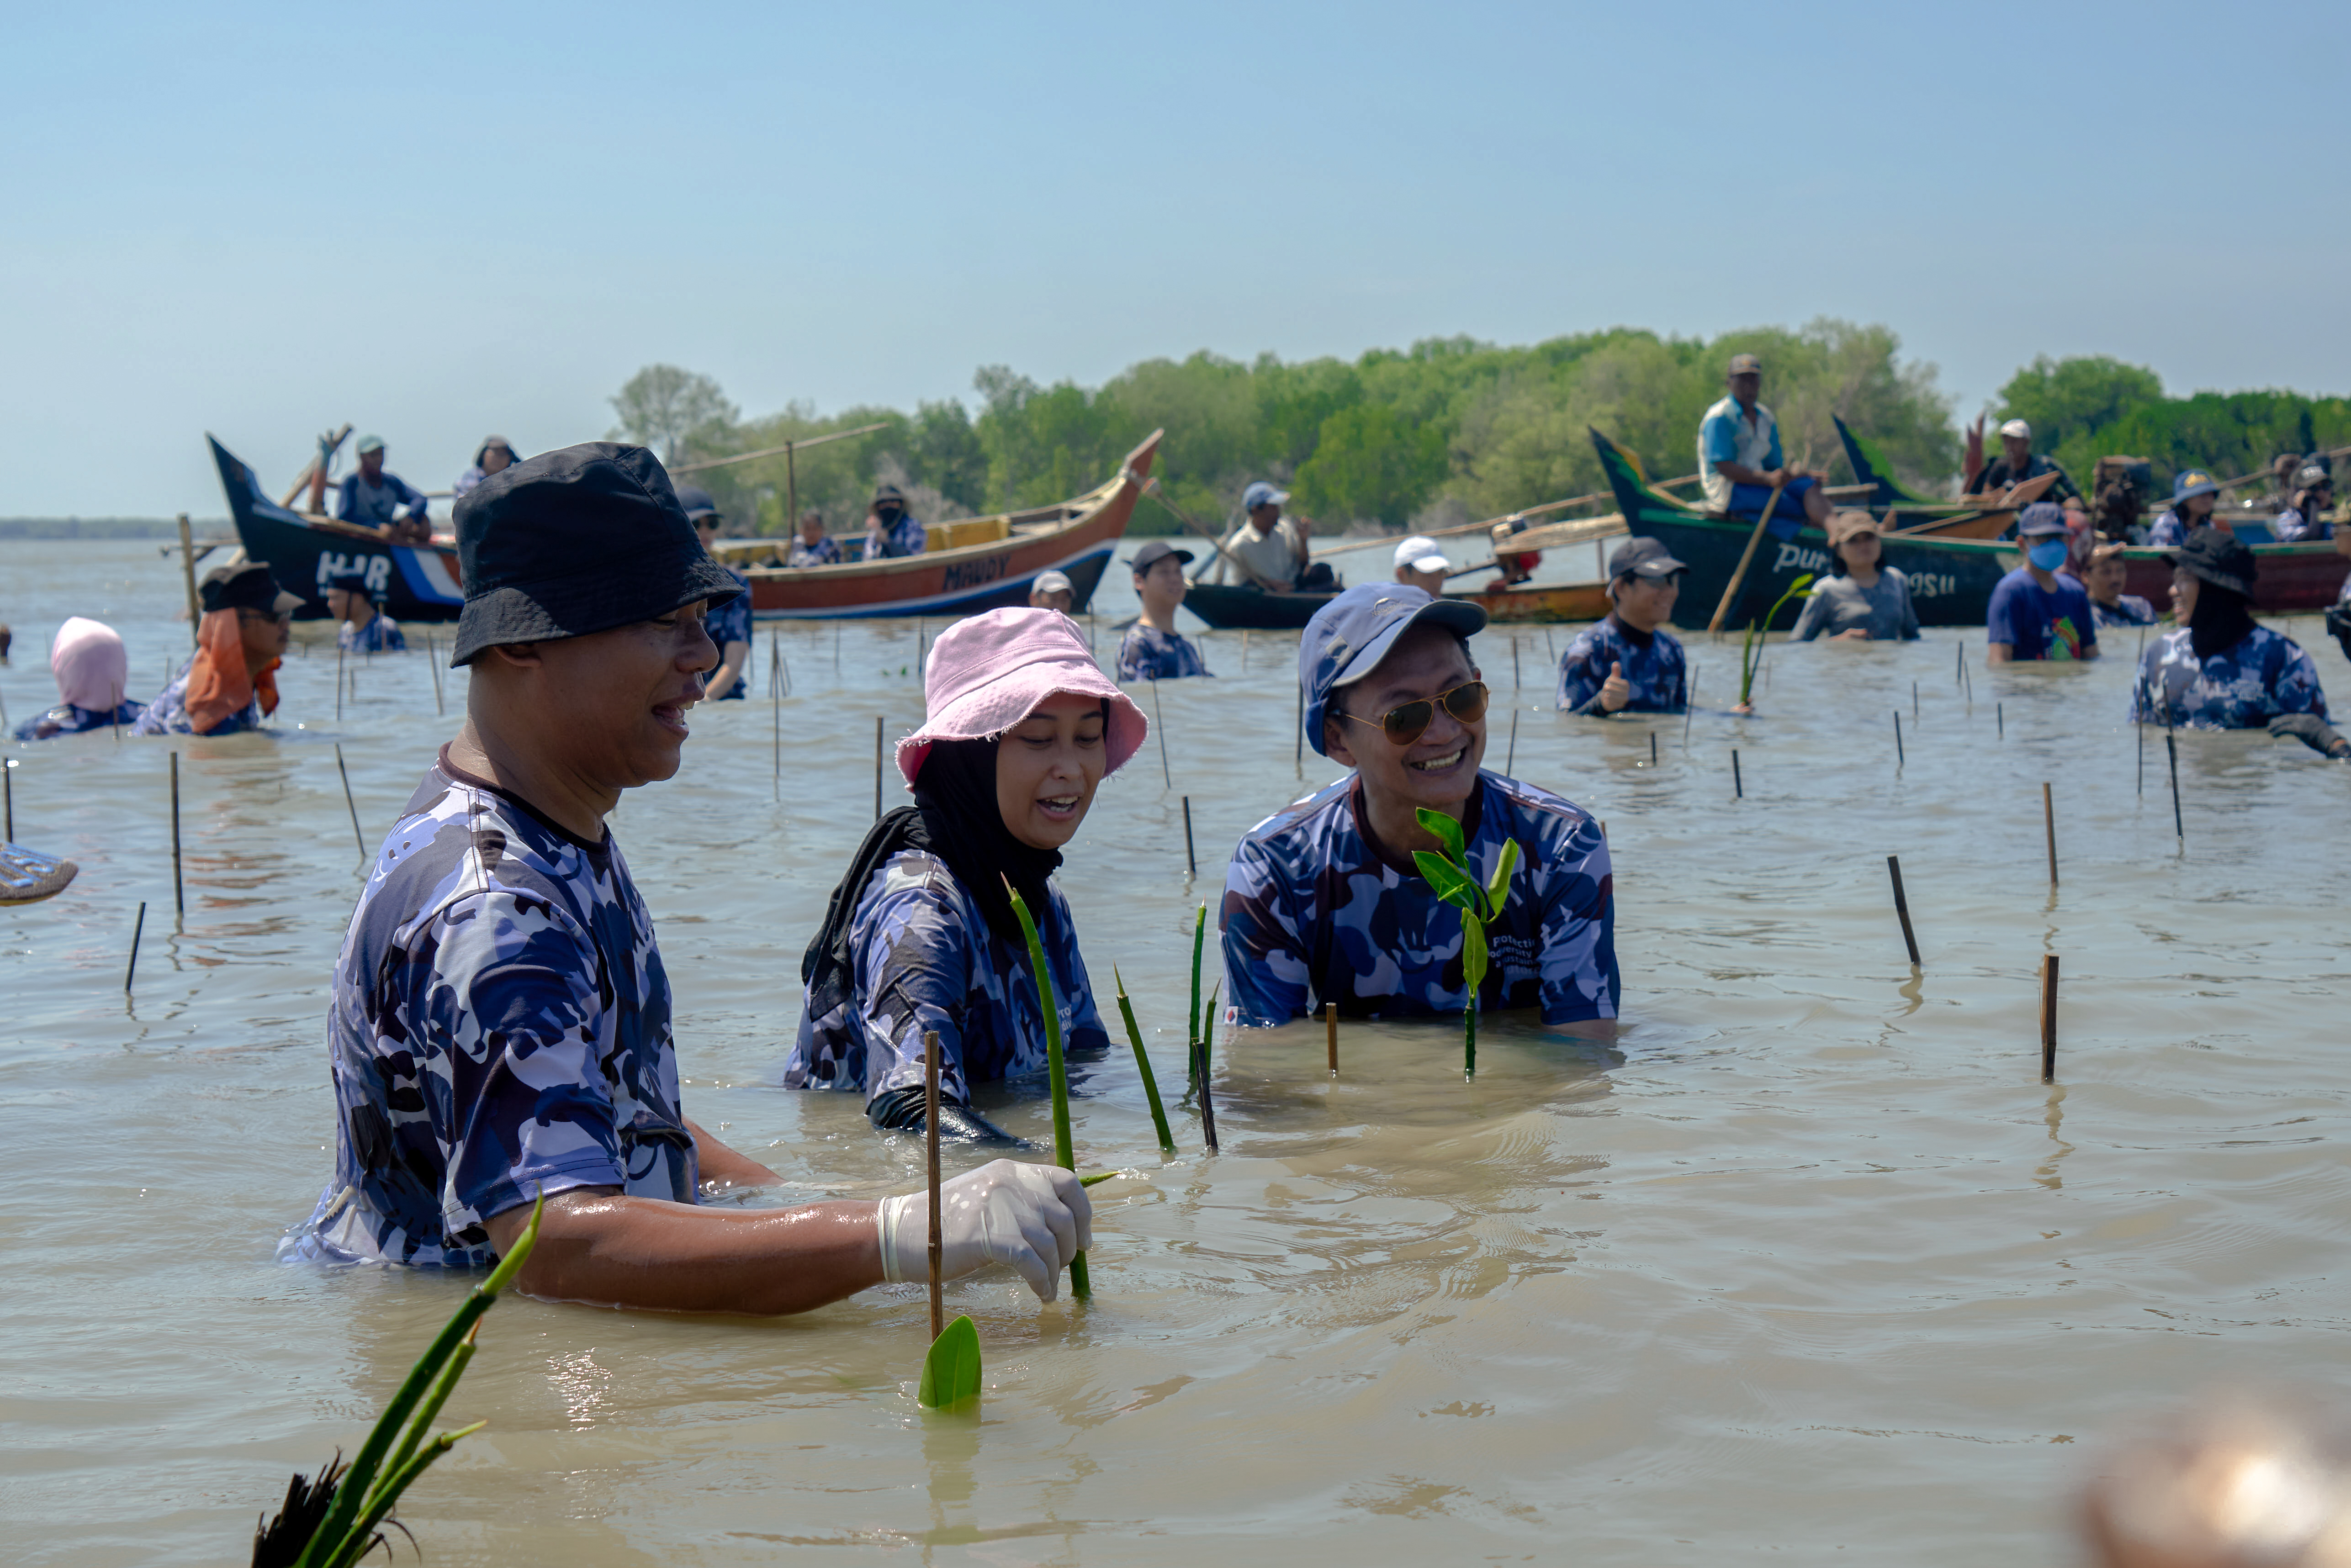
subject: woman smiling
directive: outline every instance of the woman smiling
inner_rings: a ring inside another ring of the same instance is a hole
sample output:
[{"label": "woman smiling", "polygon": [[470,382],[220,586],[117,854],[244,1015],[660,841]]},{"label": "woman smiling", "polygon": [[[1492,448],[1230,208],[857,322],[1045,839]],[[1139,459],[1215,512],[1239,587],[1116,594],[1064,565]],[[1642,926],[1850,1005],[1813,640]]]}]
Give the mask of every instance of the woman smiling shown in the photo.
[{"label": "woman smiling", "polygon": [[1070,1054],[1077,1058],[1108,1049],[1065,899],[1048,881],[1104,777],[1131,758],[1148,732],[1142,711],[1096,667],[1074,622],[1056,611],[1013,607],[966,619],[941,634],[928,656],[925,725],[897,744],[897,762],[916,803],[887,814],[867,836],[831,896],[825,924],[803,958],[804,1015],[785,1074],[785,1086],[862,1090],[875,1127],[920,1129],[924,1117],[924,1033],[935,1031],[941,1050],[943,1136],[1010,1141],[971,1108],[970,1085],[1042,1070],[1046,1042],[1025,942],[1005,887],[1008,881],[1036,915]]}]

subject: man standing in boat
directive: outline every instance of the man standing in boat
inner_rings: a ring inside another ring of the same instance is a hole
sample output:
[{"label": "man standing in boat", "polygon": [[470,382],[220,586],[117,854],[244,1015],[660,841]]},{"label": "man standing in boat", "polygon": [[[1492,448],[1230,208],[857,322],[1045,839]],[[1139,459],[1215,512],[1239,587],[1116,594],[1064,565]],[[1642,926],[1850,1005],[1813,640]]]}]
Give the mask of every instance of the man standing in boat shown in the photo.
[{"label": "man standing in boat", "polygon": [[339,623],[338,645],[342,650],[368,654],[407,650],[402,630],[375,605],[364,573],[343,573],[329,578],[326,597],[330,617]]},{"label": "man standing in boat", "polygon": [[[1980,466],[1968,476],[1963,493],[1995,495],[2017,484],[2047,473],[2057,476],[2041,498],[2055,502],[2083,499],[2080,492],[2062,468],[2049,458],[2032,452],[2032,430],[2026,420],[2011,418],[1999,428],[1998,434],[2003,455],[1987,465]],[[1980,421],[1973,428],[1980,431]],[[1980,457],[1980,445],[1974,456]]]},{"label": "man standing in boat", "polygon": [[2012,662],[2087,660],[2099,658],[2095,614],[2085,587],[2070,575],[2059,575],[2069,560],[2068,531],[2062,508],[2053,503],[2037,502],[2026,506],[2019,517],[2018,533],[2027,563],[2003,576],[1991,592],[1987,612],[1989,663],[1995,667]]},{"label": "man standing in boat", "polygon": [[1116,660],[1117,678],[1123,681],[1154,680],[1212,675],[1197,648],[1176,630],[1176,615],[1185,597],[1186,586],[1182,568],[1195,557],[1161,539],[1150,541],[1139,549],[1130,562],[1135,589],[1142,605],[1142,613],[1122,639]]},{"label": "man standing in boat", "polygon": [[[328,1029],[338,1124],[335,1174],[290,1251],[303,1256],[432,1267],[482,1268],[512,1246],[543,1197],[544,1224],[517,1287],[541,1297],[648,1310],[768,1314],[806,1311],[885,1281],[920,1280],[927,1270],[923,1195],[768,1208],[705,1207],[705,1197],[777,1180],[768,1167],[718,1141],[684,1114],[672,1031],[673,997],[649,915],[605,820],[624,790],[675,775],[704,676],[718,660],[704,617],[738,588],[699,544],[658,461],[643,448],[594,442],[539,455],[484,482],[458,507],[456,525],[465,597],[452,663],[472,667],[465,718],[382,843],[335,963]],[[1049,1300],[1058,1271],[1090,1241],[1090,1204],[1072,1173],[998,1160],[944,1184],[945,1275],[1007,1262]]]},{"label": "man standing in boat", "polygon": [[1832,508],[1816,474],[1785,466],[1782,441],[1772,411],[1759,402],[1762,369],[1758,356],[1743,352],[1730,358],[1727,377],[1728,395],[1705,411],[1698,439],[1698,456],[1703,491],[1708,506],[1733,517],[1756,520],[1777,491],[1772,514],[1776,532],[1789,536],[1804,523],[1824,528]]},{"label": "man standing in boat", "polygon": [[1329,565],[1310,560],[1311,519],[1284,514],[1283,508],[1290,495],[1262,481],[1249,483],[1241,498],[1246,517],[1224,538],[1213,581],[1224,584],[1228,561],[1245,584],[1268,592],[1329,592],[1337,585]]},{"label": "man standing in boat", "polygon": [[1456,820],[1471,876],[1489,883],[1508,843],[1519,848],[1497,918],[1484,928],[1490,966],[1476,999],[1482,1009],[1539,1009],[1543,1023],[1583,1037],[1613,1038],[1619,997],[1609,849],[1593,816],[1563,797],[1479,767],[1487,742],[1487,694],[1467,641],[1488,619],[1481,607],[1393,583],[1352,587],[1321,608],[1305,629],[1299,660],[1305,740],[1353,773],[1258,825],[1239,843],[1228,870],[1219,920],[1233,1020],[1245,1026],[1273,1026],[1335,1004],[1348,1017],[1458,1017],[1472,999],[1464,981],[1461,911],[1441,900],[1416,867],[1414,851],[1444,852],[1441,840],[1418,819],[1424,808]]},{"label": "man standing in boat", "polygon": [[883,483],[877,488],[869,513],[864,557],[867,561],[917,556],[925,552],[927,540],[926,527],[908,512],[902,491],[893,484]]},{"label": "man standing in boat", "polygon": [[394,542],[430,542],[429,507],[425,497],[385,468],[385,444],[380,435],[362,436],[357,449],[358,469],[340,483],[336,516],[341,521],[377,529]]}]

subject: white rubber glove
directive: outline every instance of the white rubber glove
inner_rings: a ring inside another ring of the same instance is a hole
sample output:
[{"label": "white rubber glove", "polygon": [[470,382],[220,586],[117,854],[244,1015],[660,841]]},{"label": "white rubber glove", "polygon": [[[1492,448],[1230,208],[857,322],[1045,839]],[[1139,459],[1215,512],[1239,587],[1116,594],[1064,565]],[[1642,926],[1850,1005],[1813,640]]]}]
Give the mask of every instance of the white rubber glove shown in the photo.
[{"label": "white rubber glove", "polygon": [[[942,1279],[960,1278],[991,1262],[1003,1262],[1017,1271],[1044,1303],[1057,1299],[1059,1277],[1075,1254],[1091,1245],[1091,1202],[1076,1174],[1055,1167],[1000,1159],[941,1183]],[[893,1283],[928,1280],[928,1198],[924,1192],[883,1199],[879,1206],[879,1239],[884,1278]]]}]

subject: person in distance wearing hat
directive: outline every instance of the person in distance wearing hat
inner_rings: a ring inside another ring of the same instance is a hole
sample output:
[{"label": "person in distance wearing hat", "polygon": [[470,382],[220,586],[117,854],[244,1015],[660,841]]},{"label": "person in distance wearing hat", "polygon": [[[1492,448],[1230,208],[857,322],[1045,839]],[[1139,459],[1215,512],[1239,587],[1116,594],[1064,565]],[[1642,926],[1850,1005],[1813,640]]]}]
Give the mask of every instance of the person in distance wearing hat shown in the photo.
[{"label": "person in distance wearing hat", "polygon": [[378,608],[370,591],[367,576],[360,572],[345,572],[329,578],[326,598],[330,617],[339,623],[338,645],[342,650],[367,653],[406,651],[406,643],[402,629]]},{"label": "person in distance wearing hat", "polygon": [[384,468],[385,444],[380,435],[362,436],[356,449],[358,467],[340,483],[336,517],[340,521],[375,529],[397,542],[430,542],[429,506],[426,497]]},{"label": "person in distance wearing hat", "polygon": [[1687,702],[1687,661],[1681,643],[1666,628],[1677,598],[1681,580],[1687,568],[1655,539],[1635,537],[1618,546],[1610,558],[1607,592],[1614,607],[1608,616],[1577,634],[1562,654],[1556,705],[1560,711],[1603,717],[1623,712],[1682,712]]},{"label": "person in distance wearing hat", "polygon": [[[1998,435],[2003,455],[1969,475],[1963,493],[1969,494],[1997,494],[2016,484],[2053,472],[2057,476],[2040,498],[2060,503],[2068,498],[2082,500],[2081,493],[2063,469],[2051,459],[2032,452],[2032,430],[2027,421],[2012,417],[1999,427]],[[1976,451],[1980,453],[1980,433],[1976,436]],[[1982,425],[1979,421],[1974,429],[1979,433]]]},{"label": "person in distance wearing hat", "polygon": [[140,718],[134,734],[189,733],[219,736],[258,729],[264,717],[276,711],[279,700],[273,676],[290,640],[291,617],[303,599],[280,588],[266,561],[214,567],[201,582],[198,648]]},{"label": "person in distance wearing hat", "polygon": [[884,483],[877,487],[867,518],[864,559],[868,561],[911,556],[925,553],[927,543],[926,527],[907,511],[904,493],[895,484]]},{"label": "person in distance wearing hat", "polygon": [[78,616],[67,618],[53,638],[49,662],[62,701],[57,705],[19,724],[13,733],[17,741],[32,741],[95,730],[135,726],[145,711],[144,704],[124,700],[128,676],[127,653],[120,635],[105,624]]},{"label": "person in distance wearing hat", "polygon": [[1330,591],[1337,583],[1327,563],[1311,562],[1309,541],[1312,531],[1311,519],[1289,515],[1282,511],[1290,494],[1261,480],[1247,485],[1242,497],[1243,518],[1221,542],[1219,557],[1213,568],[1213,582],[1226,583],[1228,565],[1246,584],[1269,592]]},{"label": "person in distance wearing hat", "polygon": [[1881,564],[1882,546],[1876,521],[1868,512],[1847,510],[1833,514],[1827,531],[1832,564],[1831,575],[1815,582],[1792,630],[1792,641],[1811,641],[1824,636],[1833,640],[1917,640],[1922,633],[1904,573]]},{"label": "person in distance wearing hat", "polygon": [[2335,527],[2326,515],[2333,504],[2331,474],[2315,463],[2302,466],[2294,476],[2291,504],[2280,512],[2273,525],[2276,537],[2283,543],[2333,539]]},{"label": "person in distance wearing hat", "polygon": [[2329,715],[2314,665],[2306,652],[2292,640],[2254,622],[2250,601],[2259,568],[2252,550],[2231,534],[2200,528],[2170,558],[2174,569],[2171,593],[2177,628],[2147,643],[2134,688],[2133,718],[2139,722],[2193,729],[2261,728],[2282,715],[2309,715],[2325,724]]},{"label": "person in distance wearing hat", "polygon": [[2210,473],[2198,468],[2182,469],[2177,476],[2171,506],[2159,515],[2148,528],[2147,542],[2154,545],[2175,546],[2183,545],[2193,531],[2211,524],[2220,488]]},{"label": "person in distance wearing hat", "polygon": [[[685,1116],[672,1033],[673,998],[649,915],[604,819],[626,790],[675,774],[705,674],[718,662],[704,616],[738,589],[701,546],[656,458],[640,447],[594,442],[541,454],[486,479],[458,504],[455,520],[465,594],[451,663],[470,668],[466,716],[381,844],[335,966],[328,1030],[338,1115],[335,1168],[311,1220],[286,1247],[294,1256],[455,1268],[481,1268],[512,1246],[542,1196],[545,1220],[517,1287],[543,1297],[653,1310],[771,1314],[809,1309],[923,1267],[922,1196],[772,1209],[702,1207],[704,1192],[773,1182],[772,1171],[714,1138]],[[946,1182],[947,1273],[1005,1260],[1050,1292],[1048,1263],[1083,1244],[1084,1200],[1028,1168],[990,1166]]]},{"label": "person in distance wearing hat", "polygon": [[1176,630],[1176,616],[1187,590],[1183,569],[1195,556],[1155,538],[1143,545],[1130,560],[1134,587],[1142,606],[1140,616],[1122,639],[1116,659],[1117,677],[1121,681],[1155,680],[1211,675],[1197,647]]},{"label": "person in distance wearing hat", "polygon": [[2094,659],[2098,657],[2095,618],[2085,591],[2075,578],[2062,573],[2069,558],[2068,529],[2062,508],[2053,503],[2036,502],[2024,508],[2018,520],[2019,539],[2027,563],[2004,576],[1992,590],[1987,608],[1988,659],[1991,666],[2026,661]]},{"label": "person in distance wearing hat", "polygon": [[1394,581],[1420,588],[1433,597],[1443,597],[1451,564],[1431,537],[1414,535],[1396,545],[1394,556]]},{"label": "person in distance wearing hat", "polygon": [[504,436],[490,435],[480,443],[473,464],[457,477],[453,485],[452,496],[461,498],[486,478],[508,467],[516,461],[516,452]]},{"label": "person in distance wearing hat", "polygon": [[[803,955],[803,1018],[783,1076],[786,1087],[860,1092],[871,1124],[883,1130],[921,1130],[925,1121],[925,1034],[939,1042],[943,1135],[980,1142],[1012,1141],[973,1108],[972,1085],[1042,1073],[1050,1055],[1029,950],[1008,889],[1017,889],[1037,927],[1071,1057],[1096,1059],[1109,1048],[1066,899],[1050,878],[1088,813],[1102,780],[1131,760],[1148,731],[1142,711],[1100,670],[1072,619],[1055,611],[1008,607],[958,621],[937,637],[925,667],[926,722],[897,745],[896,761],[915,804],[886,814],[865,836],[830,899],[824,926]],[[1087,1213],[1071,1180],[1067,1199],[1075,1215]]]},{"label": "person in distance wearing hat", "polygon": [[1057,570],[1049,570],[1039,574],[1031,585],[1028,599],[1029,607],[1055,610],[1066,615],[1073,613],[1074,585],[1066,574]]},{"label": "person in distance wearing hat", "polygon": [[1300,671],[1305,742],[1353,772],[1249,830],[1229,864],[1219,920],[1233,1018],[1245,1027],[1274,1026],[1334,1004],[1350,1018],[1458,1017],[1467,1005],[1460,910],[1440,900],[1411,857],[1442,846],[1417,816],[1425,808],[1458,822],[1471,876],[1490,883],[1507,843],[1520,856],[1486,937],[1491,964],[1477,999],[1482,1009],[1538,1009],[1543,1023],[1580,1035],[1612,1038],[1619,1000],[1610,852],[1594,819],[1569,800],[1481,767],[1487,742],[1488,694],[1467,642],[1487,621],[1479,606],[1386,583],[1346,589],[1316,612],[1302,636]]},{"label": "person in distance wearing hat", "polygon": [[2116,543],[2095,545],[2091,551],[2089,561],[2077,576],[2090,599],[2095,623],[2100,628],[2152,625],[2158,618],[2147,599],[2122,592],[2127,575],[2124,545]]},{"label": "person in distance wearing hat", "polygon": [[[748,684],[745,677],[750,655],[752,630],[752,609],[748,576],[719,560],[718,565],[735,581],[740,590],[734,597],[714,604],[705,616],[705,628],[720,655],[720,664],[705,680],[705,701],[745,700]],[[675,493],[705,552],[712,551],[725,519],[708,492],[691,485]]]},{"label": "person in distance wearing hat", "polygon": [[1726,379],[1729,394],[1705,410],[1698,438],[1698,461],[1706,504],[1728,515],[1753,520],[1779,491],[1773,515],[1790,537],[1803,523],[1824,528],[1831,508],[1817,474],[1785,465],[1781,438],[1772,411],[1759,401],[1762,369],[1759,357],[1743,352],[1729,359]]}]

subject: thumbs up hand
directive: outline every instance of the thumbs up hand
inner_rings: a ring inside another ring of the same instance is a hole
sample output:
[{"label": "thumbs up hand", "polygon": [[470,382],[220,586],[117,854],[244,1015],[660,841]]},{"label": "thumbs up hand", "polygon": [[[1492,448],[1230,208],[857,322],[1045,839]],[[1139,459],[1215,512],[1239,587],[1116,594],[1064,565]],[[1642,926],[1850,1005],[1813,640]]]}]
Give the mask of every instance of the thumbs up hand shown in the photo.
[{"label": "thumbs up hand", "polygon": [[1600,691],[1600,704],[1603,711],[1612,713],[1622,710],[1631,701],[1632,689],[1623,671],[1621,661],[1612,662],[1611,672]]}]

